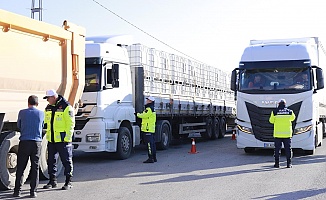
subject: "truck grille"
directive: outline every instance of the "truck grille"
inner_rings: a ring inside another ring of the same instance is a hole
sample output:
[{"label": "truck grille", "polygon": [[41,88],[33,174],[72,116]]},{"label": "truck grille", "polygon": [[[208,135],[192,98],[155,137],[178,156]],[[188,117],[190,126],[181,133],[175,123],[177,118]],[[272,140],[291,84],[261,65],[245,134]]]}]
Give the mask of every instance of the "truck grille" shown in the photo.
[{"label": "truck grille", "polygon": [[[276,108],[272,108],[258,107],[250,103],[246,102],[246,106],[248,111],[249,116],[251,120],[252,129],[256,139],[265,142],[272,142],[274,141],[273,132],[273,124],[269,123],[269,119],[271,112]],[[292,109],[296,116],[298,116],[299,112],[302,102],[298,102],[298,103],[292,105],[287,108]],[[292,124],[293,130],[294,128],[296,123],[296,119]]]},{"label": "truck grille", "polygon": [[96,105],[96,103],[85,103],[81,106],[79,107],[78,112],[75,116],[75,130],[82,130],[88,121],[89,120],[88,117],[92,110]]},{"label": "truck grille", "polygon": [[82,130],[86,124],[89,120],[90,119],[83,120],[79,120],[76,118],[75,122],[75,126],[74,130]]}]

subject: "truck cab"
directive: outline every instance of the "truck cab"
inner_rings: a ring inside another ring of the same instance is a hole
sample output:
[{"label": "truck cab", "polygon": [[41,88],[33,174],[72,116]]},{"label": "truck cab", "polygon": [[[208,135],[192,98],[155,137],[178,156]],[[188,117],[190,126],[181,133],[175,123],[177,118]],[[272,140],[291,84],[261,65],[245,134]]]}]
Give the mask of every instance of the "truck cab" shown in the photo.
[{"label": "truck cab", "polygon": [[78,112],[76,116],[75,137],[73,142],[75,149],[87,152],[98,152],[100,151],[115,152],[118,158],[124,159],[130,156],[131,150],[136,144],[139,144],[139,130],[138,126],[134,125],[135,121],[134,109],[132,99],[132,89],[131,74],[127,50],[120,45],[111,43],[109,38],[99,37],[97,38],[87,38],[85,68],[85,88],[81,100],[81,104]]},{"label": "truck cab", "polygon": [[321,48],[318,38],[302,38],[271,40],[258,40],[251,41],[250,46],[245,49],[239,63],[239,67],[232,71],[231,89],[237,92],[237,147],[243,149],[247,152],[251,152],[258,148],[274,148],[273,125],[269,123],[269,118],[271,113],[277,106],[278,100],[282,98],[286,99],[288,107],[294,111],[296,118],[293,124],[293,133],[292,148],[296,148],[304,150],[309,154],[313,154],[316,146],[321,145],[322,141],[322,137],[325,131],[325,109],[320,105],[324,105],[324,89],[323,69],[324,53]]}]

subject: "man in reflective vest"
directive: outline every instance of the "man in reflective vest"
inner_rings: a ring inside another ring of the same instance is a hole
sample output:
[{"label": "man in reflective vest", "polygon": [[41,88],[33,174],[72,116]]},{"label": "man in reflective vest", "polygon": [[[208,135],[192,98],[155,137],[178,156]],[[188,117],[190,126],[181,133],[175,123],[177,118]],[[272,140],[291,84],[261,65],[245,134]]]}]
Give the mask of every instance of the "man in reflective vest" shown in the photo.
[{"label": "man in reflective vest", "polygon": [[273,111],[271,113],[269,120],[270,123],[274,124],[274,130],[273,134],[274,138],[275,149],[274,151],[275,163],[274,167],[279,168],[280,150],[281,152],[282,143],[283,143],[287,160],[287,168],[292,168],[292,164],[291,160],[292,156],[291,141],[293,129],[292,131],[292,121],[296,120],[295,119],[295,115],[294,112],[290,109],[286,108],[286,103],[285,99],[281,99],[278,103],[278,107]]},{"label": "man in reflective vest", "polygon": [[57,187],[57,180],[56,178],[57,166],[58,153],[65,169],[64,174],[66,177],[65,183],[62,189],[67,190],[72,187],[71,183],[71,179],[73,170],[72,153],[72,138],[75,124],[74,113],[73,109],[69,102],[60,95],[57,94],[55,90],[47,90],[45,98],[49,103],[45,110],[45,117],[44,122],[46,129],[46,138],[48,141],[48,171],[50,179],[49,183],[43,186],[44,189],[54,188]]},{"label": "man in reflective vest", "polygon": [[156,148],[154,135],[155,133],[156,115],[154,107],[154,104],[155,98],[151,96],[150,96],[146,98],[145,110],[141,113],[137,113],[137,117],[142,119],[141,128],[142,133],[144,137],[145,144],[147,145],[148,151],[148,159],[143,163],[152,163],[157,162],[156,153]]}]

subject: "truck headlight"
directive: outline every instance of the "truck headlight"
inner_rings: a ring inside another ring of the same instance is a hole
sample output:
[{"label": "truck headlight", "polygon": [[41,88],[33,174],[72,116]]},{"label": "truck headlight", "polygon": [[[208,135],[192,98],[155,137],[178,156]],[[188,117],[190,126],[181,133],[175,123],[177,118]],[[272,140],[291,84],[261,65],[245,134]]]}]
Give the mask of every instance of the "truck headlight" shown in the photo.
[{"label": "truck headlight", "polygon": [[240,131],[250,134],[252,134],[252,129],[250,128],[239,125],[237,125],[237,127]]},{"label": "truck headlight", "polygon": [[307,126],[295,129],[294,132],[295,135],[301,134],[309,131],[312,129],[312,125],[309,125]]},{"label": "truck headlight", "polygon": [[86,142],[99,142],[100,140],[100,133],[90,133],[92,134],[87,134],[86,137]]}]

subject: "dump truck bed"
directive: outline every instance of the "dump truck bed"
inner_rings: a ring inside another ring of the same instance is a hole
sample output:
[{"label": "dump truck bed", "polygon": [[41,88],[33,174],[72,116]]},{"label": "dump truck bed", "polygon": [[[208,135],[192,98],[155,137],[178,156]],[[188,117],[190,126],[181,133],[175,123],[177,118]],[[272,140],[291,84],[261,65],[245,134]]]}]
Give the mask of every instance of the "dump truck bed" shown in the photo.
[{"label": "dump truck bed", "polygon": [[73,106],[77,103],[84,87],[84,43],[85,29],[64,22],[63,28],[18,15],[0,9],[0,27],[3,31],[0,31],[0,71],[0,113],[4,113],[4,122],[16,122],[18,111],[23,108],[27,107],[27,97],[32,94],[37,95],[40,100],[39,108],[44,109],[47,103],[42,97],[47,89],[54,89],[68,99]]}]

